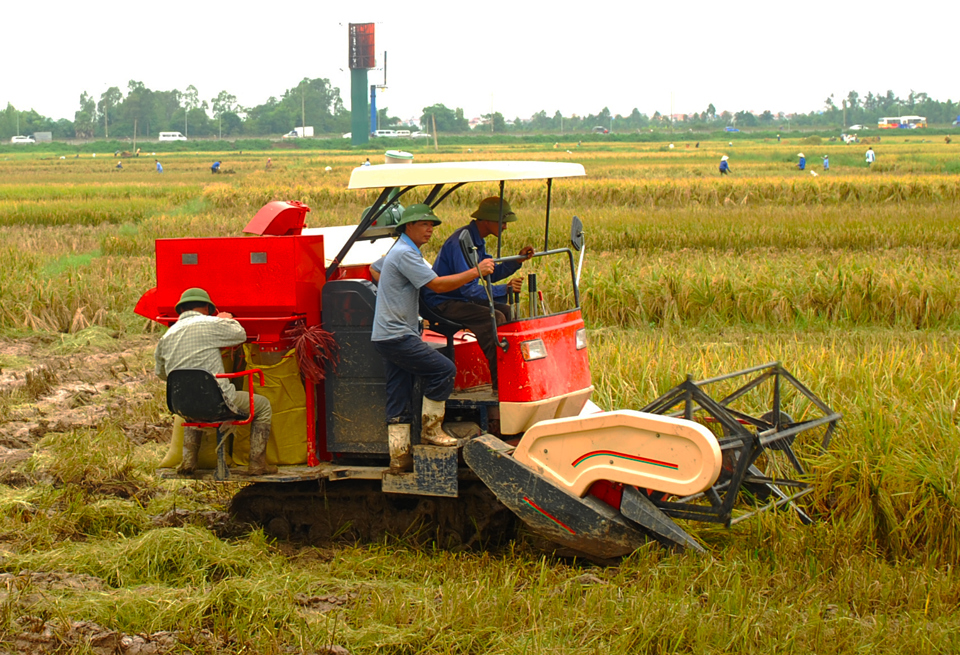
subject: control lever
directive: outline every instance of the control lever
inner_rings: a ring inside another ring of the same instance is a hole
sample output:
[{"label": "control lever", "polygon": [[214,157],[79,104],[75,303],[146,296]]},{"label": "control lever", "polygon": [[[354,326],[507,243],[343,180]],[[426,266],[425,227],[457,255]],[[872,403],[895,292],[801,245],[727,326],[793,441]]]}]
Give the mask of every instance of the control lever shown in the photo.
[{"label": "control lever", "polygon": [[[460,234],[459,241],[462,253],[468,265],[474,267],[480,276],[489,301],[491,321],[494,335],[498,335],[497,329],[496,314],[491,284],[489,279],[485,278],[480,274],[479,261],[477,255],[477,249],[468,230],[463,230]],[[498,340],[498,346],[506,353],[508,343],[505,339]]]}]

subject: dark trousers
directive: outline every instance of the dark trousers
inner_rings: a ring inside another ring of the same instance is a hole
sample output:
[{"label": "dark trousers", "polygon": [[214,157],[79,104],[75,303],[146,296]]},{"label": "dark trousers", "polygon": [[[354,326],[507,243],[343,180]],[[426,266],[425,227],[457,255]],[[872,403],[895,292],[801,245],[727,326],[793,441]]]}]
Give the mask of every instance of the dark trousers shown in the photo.
[{"label": "dark trousers", "polygon": [[[445,318],[463,325],[476,335],[478,343],[488,362],[494,387],[497,387],[497,336],[494,331],[490,317],[489,304],[451,300],[441,303],[433,309]],[[510,313],[510,306],[502,304],[494,303],[497,325],[502,325]]]},{"label": "dark trousers", "polygon": [[411,403],[415,377],[423,378],[423,394],[433,401],[446,401],[453,390],[456,373],[456,368],[453,362],[415,336],[410,335],[396,339],[372,342],[375,349],[383,356],[385,367],[387,403],[386,408],[387,419],[401,419],[401,422],[408,422],[412,416]]}]

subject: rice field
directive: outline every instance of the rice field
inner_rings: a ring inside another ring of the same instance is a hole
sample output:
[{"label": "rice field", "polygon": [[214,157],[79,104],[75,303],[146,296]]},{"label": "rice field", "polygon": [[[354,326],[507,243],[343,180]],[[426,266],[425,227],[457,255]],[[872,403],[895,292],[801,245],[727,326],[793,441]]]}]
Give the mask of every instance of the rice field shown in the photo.
[{"label": "rice field", "polygon": [[[554,182],[551,247],[563,247],[573,214],[584,220],[587,251],[581,287],[598,405],[636,410],[681,380],[779,360],[845,417],[831,450],[815,462],[816,492],[803,500],[818,524],[803,527],[789,511],[765,515],[731,529],[691,527],[710,555],[670,554],[651,544],[611,568],[545,556],[523,538],[504,551],[458,553],[412,547],[401,535],[384,543],[321,550],[274,542],[260,532],[225,534],[208,523],[229,502],[229,487],[157,481],[152,472],[167,446],[161,440],[134,438],[148,426],[169,427],[160,382],[151,376],[154,327],[131,311],[141,293],[153,285],[153,240],[164,237],[236,235],[262,204],[277,199],[307,202],[309,226],[353,223],[375,195],[345,190],[350,173],[370,152],[321,151],[220,153],[226,174],[210,175],[211,154],[163,155],[160,175],[150,155],[119,161],[108,154],[41,158],[22,153],[0,157],[0,373],[19,374],[42,362],[123,351],[106,418],[83,428],[57,430],[55,418],[28,446],[16,443],[9,425],[43,401],[52,383],[35,374],[21,388],[0,387],[0,446],[28,451],[0,474],[1,647],[24,652],[24,636],[82,621],[163,644],[163,632],[181,630],[171,652],[337,652],[326,645],[338,644],[352,653],[545,653],[650,652],[947,653],[960,647],[960,430],[960,168],[954,146],[917,137],[882,137],[872,168],[862,161],[866,147],[825,140],[630,144],[578,143],[413,149],[417,162],[481,159],[536,159],[582,162],[589,177]],[[507,253],[542,239],[544,187],[525,183],[506,188],[519,219],[505,235]],[[428,258],[494,186],[463,188],[437,209],[444,222],[425,251]],[[549,302],[568,303],[563,271],[550,262],[534,264]],[[720,155],[729,155],[733,175],[719,178]],[[186,513],[179,524],[157,523],[175,509]],[[90,641],[63,639],[79,652],[90,652]],[[793,166],[802,151],[816,176]],[[48,376],[66,375],[50,363]]]}]

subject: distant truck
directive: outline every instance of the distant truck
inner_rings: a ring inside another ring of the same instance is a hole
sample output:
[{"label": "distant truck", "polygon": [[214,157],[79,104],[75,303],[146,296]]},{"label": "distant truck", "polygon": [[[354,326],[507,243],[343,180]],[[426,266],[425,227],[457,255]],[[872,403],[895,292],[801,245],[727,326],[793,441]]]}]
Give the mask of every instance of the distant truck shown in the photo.
[{"label": "distant truck", "polygon": [[158,136],[158,141],[186,141],[188,138],[179,132],[160,132]]},{"label": "distant truck", "polygon": [[314,128],[311,126],[307,126],[303,127],[296,127],[290,132],[282,136],[283,139],[297,138],[310,137],[314,137]]}]

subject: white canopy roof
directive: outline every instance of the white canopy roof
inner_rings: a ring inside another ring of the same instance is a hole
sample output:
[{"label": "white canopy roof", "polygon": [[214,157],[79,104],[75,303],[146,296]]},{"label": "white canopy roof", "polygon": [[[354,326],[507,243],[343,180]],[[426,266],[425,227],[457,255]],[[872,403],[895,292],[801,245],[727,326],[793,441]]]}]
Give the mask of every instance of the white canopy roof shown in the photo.
[{"label": "white canopy roof", "polygon": [[357,167],[353,170],[348,189],[358,189],[395,187],[509,180],[533,180],[585,176],[583,165],[572,163],[520,161],[486,161],[482,162],[455,162],[416,164],[387,164]]}]

